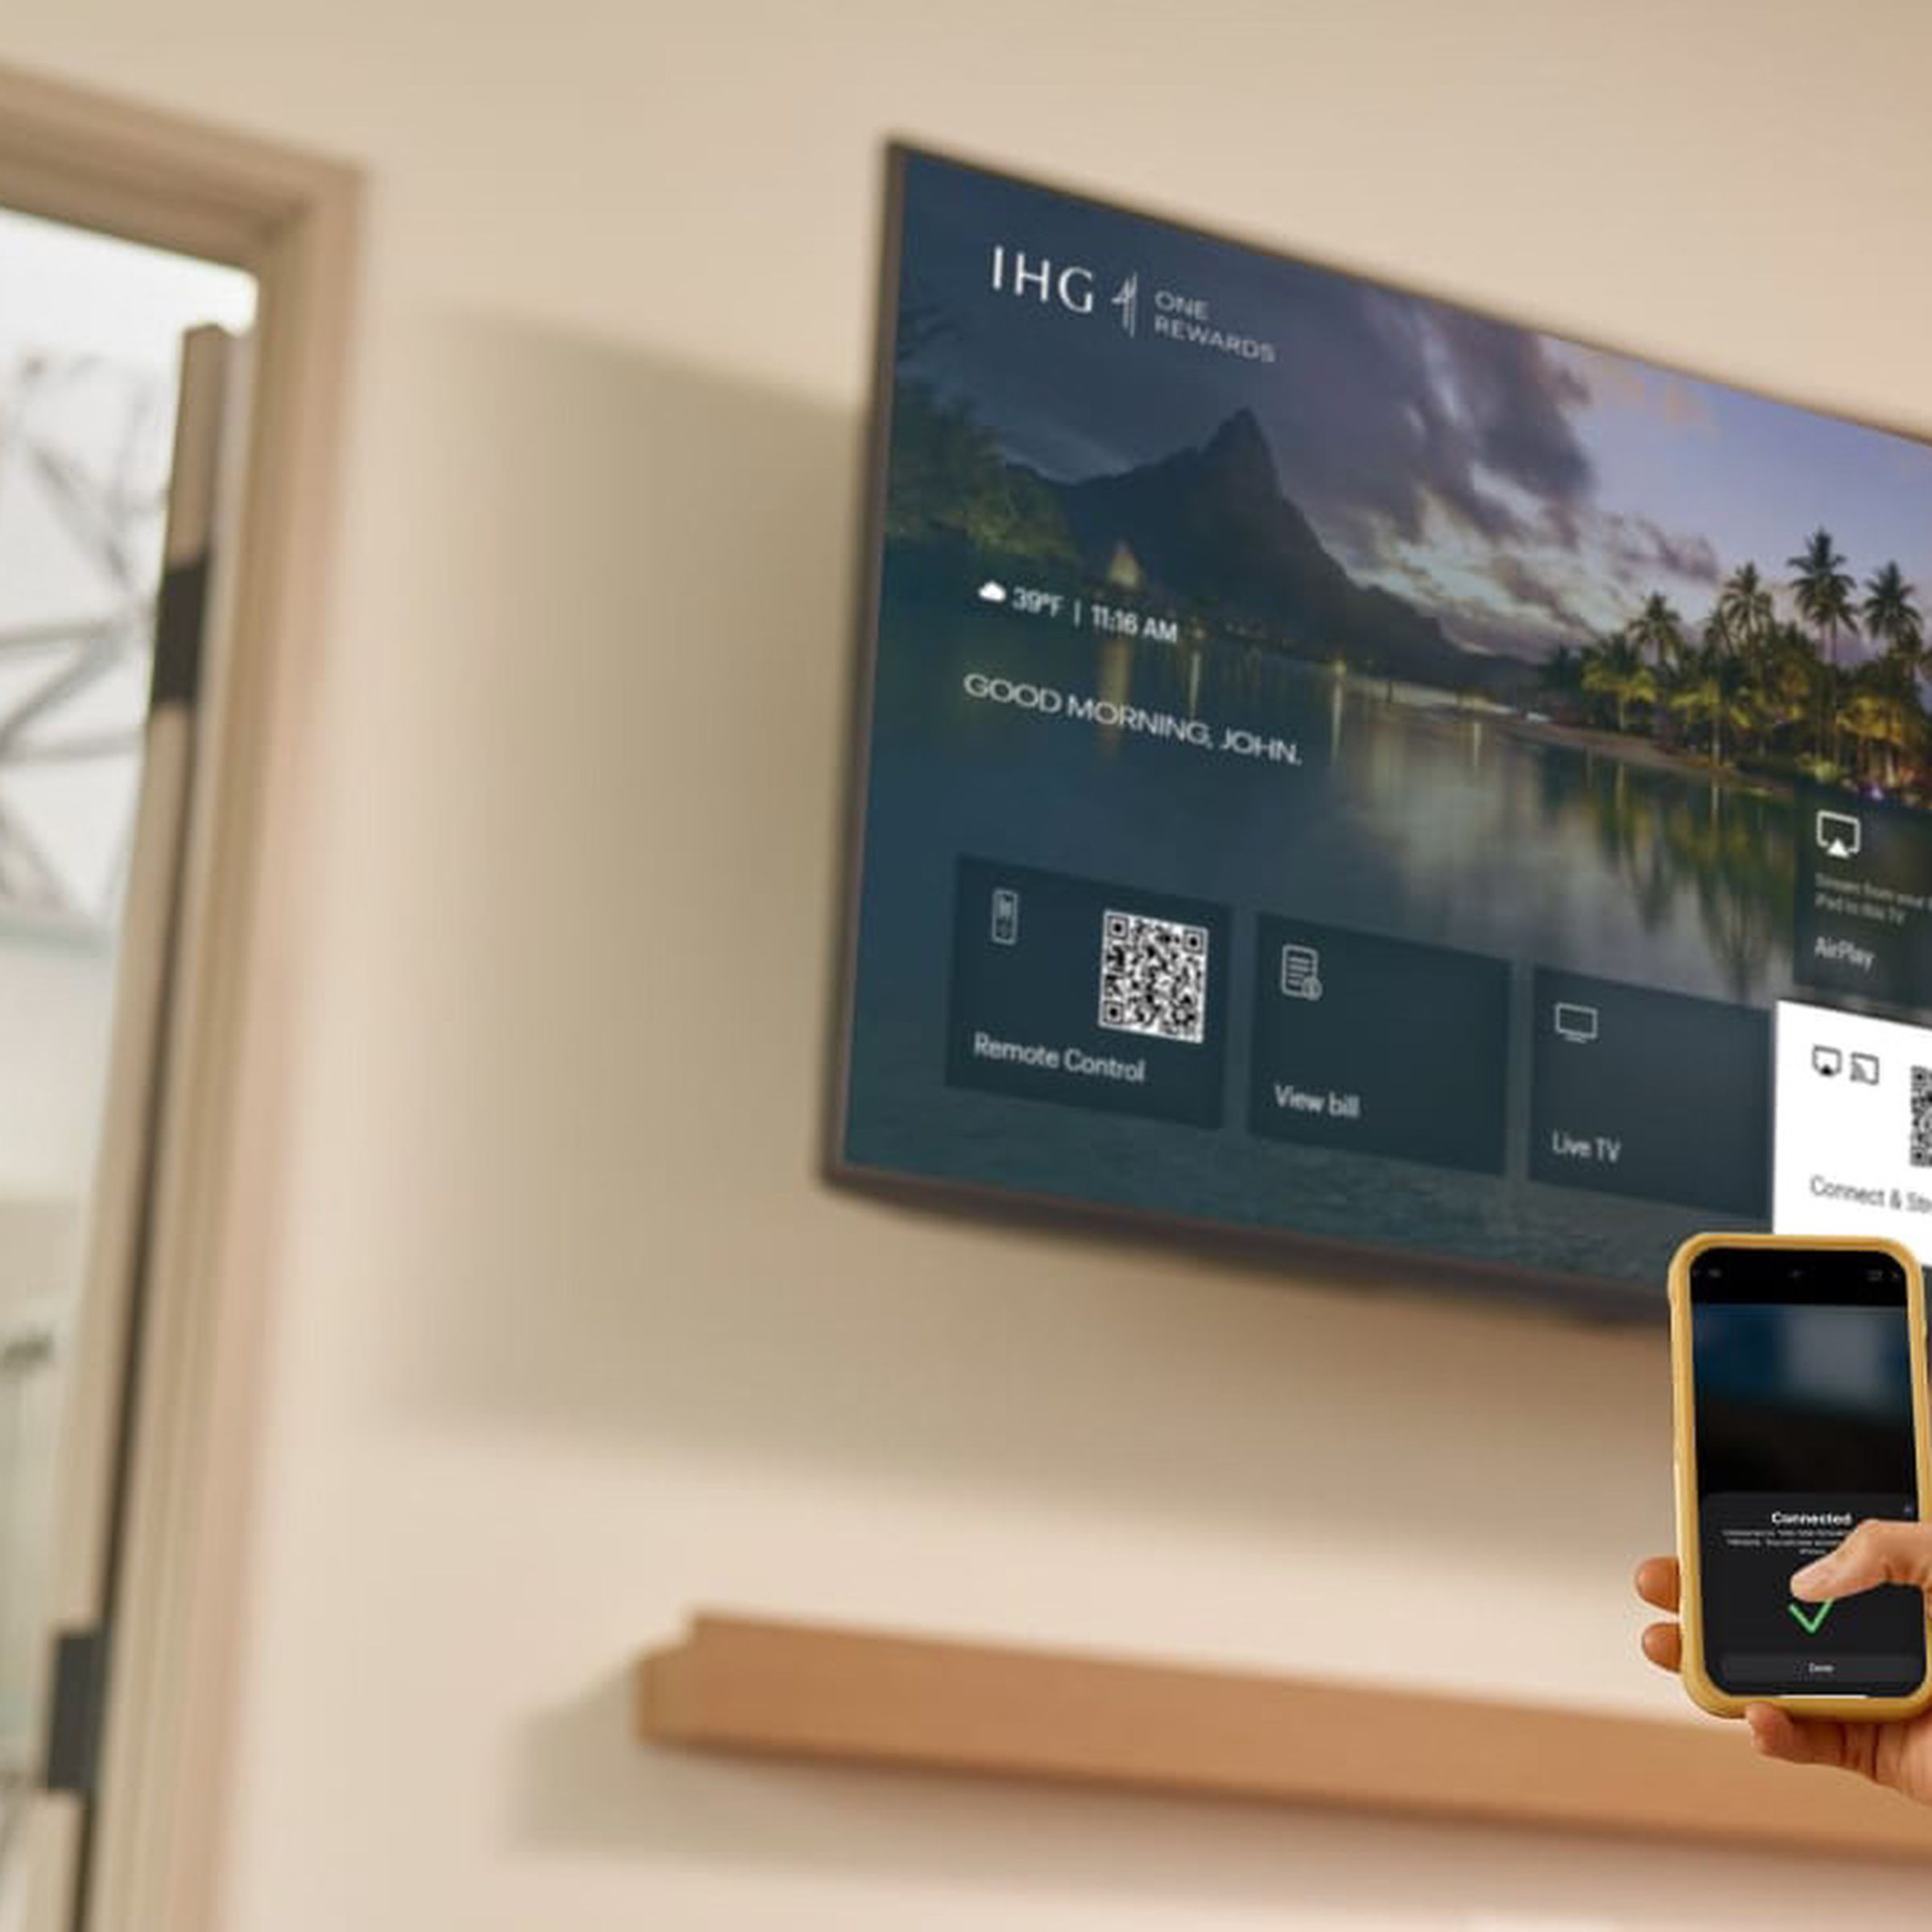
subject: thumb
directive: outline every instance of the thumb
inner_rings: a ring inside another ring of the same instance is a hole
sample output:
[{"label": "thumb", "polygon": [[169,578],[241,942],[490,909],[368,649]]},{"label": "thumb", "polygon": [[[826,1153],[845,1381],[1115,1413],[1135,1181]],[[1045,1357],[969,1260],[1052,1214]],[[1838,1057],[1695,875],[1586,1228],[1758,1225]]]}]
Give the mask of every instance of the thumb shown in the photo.
[{"label": "thumb", "polygon": [[1822,1601],[1856,1594],[1884,1583],[1906,1584],[1932,1590],[1932,1526],[1916,1522],[1873,1521],[1860,1523],[1832,1552],[1798,1571],[1790,1579],[1790,1593],[1800,1600]]}]

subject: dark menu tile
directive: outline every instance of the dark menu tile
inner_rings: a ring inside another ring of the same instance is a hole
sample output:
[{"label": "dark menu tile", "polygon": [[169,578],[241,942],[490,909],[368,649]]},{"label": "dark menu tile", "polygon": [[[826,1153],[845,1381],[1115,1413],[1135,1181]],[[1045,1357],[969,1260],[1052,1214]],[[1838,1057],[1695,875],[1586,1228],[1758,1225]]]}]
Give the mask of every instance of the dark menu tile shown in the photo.
[{"label": "dark menu tile", "polygon": [[1231,913],[1212,903],[973,858],[957,864],[946,1076],[949,1084],[1211,1127],[1222,1121]]},{"label": "dark menu tile", "polygon": [[1834,993],[1860,995],[1897,1005],[1923,1006],[1932,997],[1932,813],[1860,799],[1851,795],[1808,786],[1800,788],[1795,804],[1798,860],[1794,934],[1794,976],[1801,985]]},{"label": "dark menu tile", "polygon": [[1769,1214],[1772,1036],[1768,1012],[1540,968],[1534,972],[1530,1170],[1533,1179],[1571,1187],[1702,1208],[1759,1221]]},{"label": "dark menu tile", "polygon": [[1260,919],[1249,1127],[1256,1135],[1492,1174],[1504,1167],[1509,968],[1501,960],[1294,919],[1265,916]]}]

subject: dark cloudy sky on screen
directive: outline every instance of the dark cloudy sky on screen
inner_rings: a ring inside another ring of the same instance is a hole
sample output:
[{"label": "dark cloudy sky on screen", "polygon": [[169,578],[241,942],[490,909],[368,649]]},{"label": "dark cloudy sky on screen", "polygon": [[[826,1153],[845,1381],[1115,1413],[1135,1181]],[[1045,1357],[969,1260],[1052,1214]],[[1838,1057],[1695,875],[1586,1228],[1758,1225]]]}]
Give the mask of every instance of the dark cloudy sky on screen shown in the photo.
[{"label": "dark cloudy sky on screen", "polygon": [[[969,403],[1013,456],[1060,479],[1104,474],[1202,444],[1231,413],[1248,407],[1265,429],[1284,488],[1351,574],[1406,596],[1471,645],[1532,655],[1619,626],[1657,588],[1695,624],[1709,610],[1720,576],[1747,560],[1781,584],[1789,558],[1820,523],[1831,530],[1860,583],[1887,559],[1932,590],[1932,448],[1488,320],[1467,312],[939,163],[914,160],[909,171],[902,296],[945,325],[909,369]],[[992,292],[989,270],[994,244],[1095,270],[1097,309],[1085,317]],[[1152,293],[1159,287],[1207,298],[1215,326],[1275,343],[1271,367],[1164,340],[1150,331]],[[1129,339],[1104,301],[1129,272],[1141,277],[1141,329]]]}]

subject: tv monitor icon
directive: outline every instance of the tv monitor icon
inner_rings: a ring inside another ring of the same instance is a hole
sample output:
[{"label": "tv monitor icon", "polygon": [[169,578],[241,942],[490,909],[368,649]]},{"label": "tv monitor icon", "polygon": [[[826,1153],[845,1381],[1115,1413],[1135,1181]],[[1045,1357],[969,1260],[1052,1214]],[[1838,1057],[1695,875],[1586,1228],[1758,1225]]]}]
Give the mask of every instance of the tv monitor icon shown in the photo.
[{"label": "tv monitor icon", "polygon": [[1862,821],[1855,815],[1820,809],[1815,815],[1815,838],[1818,847],[1828,856],[1840,860],[1857,857],[1862,848]]},{"label": "tv monitor icon", "polygon": [[1555,1004],[1553,1018],[1554,1030],[1558,1037],[1571,1043],[1587,1044],[1594,1042],[1599,1036],[1600,1010],[1593,1005],[1560,1001]]}]

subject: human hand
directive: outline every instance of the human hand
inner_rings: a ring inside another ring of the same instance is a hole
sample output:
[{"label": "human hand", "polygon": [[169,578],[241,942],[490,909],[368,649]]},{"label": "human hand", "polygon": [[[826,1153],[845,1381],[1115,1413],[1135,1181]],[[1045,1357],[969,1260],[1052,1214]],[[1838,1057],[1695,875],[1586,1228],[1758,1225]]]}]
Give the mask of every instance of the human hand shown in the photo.
[{"label": "human hand", "polygon": [[[1767,1757],[1795,1764],[1823,1765],[1854,1772],[1921,1803],[1932,1805],[1932,1711],[1903,1720],[1848,1721],[1798,1715],[1765,1703],[1752,1703],[1744,1714],[1755,1746]],[[1802,1601],[1822,1602],[1856,1594],[1883,1583],[1902,1583],[1925,1591],[1932,1604],[1932,1525],[1869,1521],[1860,1525],[1831,1554],[1795,1573],[1790,1594]],[[1638,1565],[1636,1588],[1643,1602],[1674,1616],[1680,1607],[1682,1576],[1675,1558],[1653,1557]],[[1641,1648],[1649,1662],[1673,1672],[1680,1669],[1682,1653],[1681,1625],[1674,1620],[1652,1623],[1641,1633]]]}]

